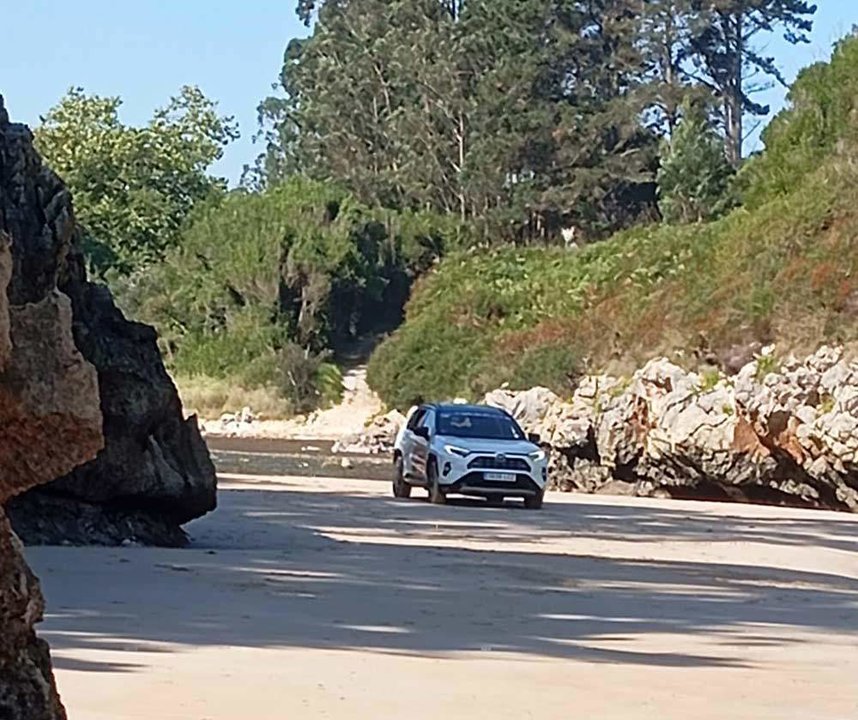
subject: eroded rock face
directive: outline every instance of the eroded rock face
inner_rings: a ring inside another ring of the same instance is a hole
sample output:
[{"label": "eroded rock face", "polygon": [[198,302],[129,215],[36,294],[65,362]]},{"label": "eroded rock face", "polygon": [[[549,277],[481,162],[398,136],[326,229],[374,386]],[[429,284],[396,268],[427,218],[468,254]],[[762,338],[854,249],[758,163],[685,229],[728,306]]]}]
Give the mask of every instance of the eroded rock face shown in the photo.
[{"label": "eroded rock face", "polygon": [[[24,562],[21,545],[11,528],[2,507],[12,497],[36,485],[45,482],[94,457],[103,445],[95,369],[83,359],[72,341],[70,301],[48,286],[24,305],[9,305],[6,289],[13,275],[8,233],[0,232],[0,717],[9,720],[60,720],[66,717],[53,681],[48,646],[35,635],[34,626],[42,618],[43,602],[38,583]],[[4,189],[0,186],[0,208],[7,207]]]},{"label": "eroded rock face", "polygon": [[790,358],[776,370],[771,354],[761,356],[744,366],[734,377],[688,372],[663,358],[652,360],[627,381],[606,376],[585,377],[571,399],[565,402],[543,387],[522,392],[496,391],[486,396],[485,403],[505,408],[515,416],[528,432],[538,433],[551,451],[554,486],[564,490],[781,503],[858,511],[858,363],[844,361],[841,350],[825,347],[803,361]]},{"label": "eroded rock face", "polygon": [[375,454],[387,453],[393,445],[400,427],[406,423],[406,417],[394,409],[386,414],[374,418],[364,432],[357,436],[341,439],[333,444],[333,453],[341,452]]},{"label": "eroded rock face", "polygon": [[71,331],[71,305],[67,297],[54,290],[40,302],[9,308],[11,352],[0,377],[0,425],[2,432],[0,443],[0,484],[7,489],[6,498],[61,475],[78,463],[90,459],[103,444],[95,368],[83,359],[74,344]]},{"label": "eroded rock face", "polygon": [[[126,320],[104,287],[88,282],[69,196],[60,179],[41,164],[27,127],[8,123],[5,113],[0,114],[0,232],[12,239],[12,263],[8,292],[10,302],[29,314],[21,328],[36,328],[39,313],[70,312],[73,343],[96,371],[104,424],[104,448],[97,458],[70,472],[72,465],[53,472],[56,481],[12,500],[6,508],[17,532],[26,543],[83,543],[116,544],[127,541],[175,546],[185,541],[180,525],[215,508],[216,501],[215,472],[195,419],[184,420],[178,394],[162,363],[152,328]],[[45,308],[38,304],[55,295],[58,288],[67,298]]]}]

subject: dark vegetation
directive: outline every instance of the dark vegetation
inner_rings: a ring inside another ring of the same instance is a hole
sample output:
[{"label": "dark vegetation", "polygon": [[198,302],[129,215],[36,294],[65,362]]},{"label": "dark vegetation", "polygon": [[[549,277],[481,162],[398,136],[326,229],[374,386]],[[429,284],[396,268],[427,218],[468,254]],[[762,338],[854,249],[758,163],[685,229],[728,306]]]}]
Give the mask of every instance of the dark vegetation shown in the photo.
[{"label": "dark vegetation", "polygon": [[[753,96],[765,83],[783,81],[775,59],[760,50],[773,32],[796,44],[806,41],[815,7],[800,0],[300,0],[297,9],[313,33],[287,45],[277,93],[259,105],[261,156],[245,173],[242,189],[231,192],[207,170],[237,131],[197,89],[186,88],[144,128],[127,128],[118,119],[119,100],[71,92],[36,131],[39,147],[70,183],[88,239],[90,265],[113,287],[126,311],[158,326],[163,351],[180,384],[202,379],[246,391],[265,388],[284,400],[286,411],[304,411],[337,396],[340,381],[334,362],[362,336],[396,330],[414,288],[406,323],[376,352],[370,378],[387,402],[402,405],[419,396],[474,395],[501,382],[568,387],[578,372],[614,362],[631,362],[662,349],[721,344],[783,333],[782,313],[819,318],[819,304],[850,306],[849,281],[831,298],[823,296],[849,264],[814,265],[845,250],[835,231],[836,207],[849,208],[848,162],[841,161],[852,104],[845,91],[854,52],[847,42],[834,65],[809,68],[793,92],[795,110],[776,119],[766,134],[767,152],[747,163],[741,158],[746,119],[769,113]],[[835,316],[814,328],[816,336],[837,337],[849,320]]]},{"label": "dark vegetation", "polygon": [[334,400],[339,392],[339,375],[330,363],[332,350],[342,350],[364,335],[388,331],[399,325],[414,276],[425,272],[447,250],[465,244],[465,232],[456,218],[368,208],[346,193],[312,181],[292,179],[262,194],[236,192],[215,206],[200,211],[183,236],[182,242],[143,278],[138,278],[126,288],[126,303],[136,315],[159,326],[165,357],[179,376],[200,375],[237,382],[244,387],[272,387],[297,410],[310,410],[322,399]]}]

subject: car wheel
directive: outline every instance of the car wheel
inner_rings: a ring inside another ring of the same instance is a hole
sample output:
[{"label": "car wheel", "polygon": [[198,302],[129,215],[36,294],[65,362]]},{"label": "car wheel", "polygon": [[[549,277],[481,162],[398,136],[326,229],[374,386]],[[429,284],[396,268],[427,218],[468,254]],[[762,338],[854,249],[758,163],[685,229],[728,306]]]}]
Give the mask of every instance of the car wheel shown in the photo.
[{"label": "car wheel", "polygon": [[543,508],[544,491],[536,495],[530,496],[524,498],[524,504],[525,508],[532,510],[537,510]]},{"label": "car wheel", "polygon": [[395,471],[393,482],[393,495],[397,498],[409,498],[411,495],[412,486],[404,480],[403,461],[401,456],[396,458],[395,465]]},{"label": "car wheel", "polygon": [[437,465],[433,458],[427,465],[427,474],[429,497],[429,501],[433,504],[438,505],[442,505],[446,503],[446,496],[439,482]]}]

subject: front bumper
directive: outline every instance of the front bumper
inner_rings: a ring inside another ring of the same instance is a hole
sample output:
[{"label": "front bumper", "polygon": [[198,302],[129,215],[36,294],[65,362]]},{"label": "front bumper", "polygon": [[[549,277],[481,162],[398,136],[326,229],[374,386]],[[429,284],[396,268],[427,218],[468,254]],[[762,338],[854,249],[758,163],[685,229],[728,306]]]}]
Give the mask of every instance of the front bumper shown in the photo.
[{"label": "front bumper", "polygon": [[[498,464],[496,456],[473,454],[463,458],[446,454],[438,459],[439,483],[446,493],[486,497],[528,497],[542,494],[547,483],[547,461],[537,461],[525,456],[512,456],[505,459],[505,464]],[[489,479],[489,475],[500,473],[514,476],[512,480]]]},{"label": "front bumper", "polygon": [[483,472],[471,472],[449,484],[442,484],[444,491],[449,494],[457,494],[480,497],[530,497],[540,495],[544,490],[544,484],[540,484],[533,478],[523,473],[517,474],[514,482],[506,481],[487,480]]}]

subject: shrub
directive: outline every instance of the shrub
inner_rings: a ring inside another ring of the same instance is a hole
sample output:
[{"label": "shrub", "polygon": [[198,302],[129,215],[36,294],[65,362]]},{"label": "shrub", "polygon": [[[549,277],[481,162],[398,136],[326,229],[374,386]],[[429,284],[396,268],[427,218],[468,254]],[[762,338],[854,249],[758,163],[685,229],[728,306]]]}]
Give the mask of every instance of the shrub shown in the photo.
[{"label": "shrub", "polygon": [[657,176],[659,195],[659,207],[665,220],[669,223],[686,223],[706,221],[720,216],[731,206],[730,185],[733,171],[724,154],[723,141],[713,129],[701,108],[687,104],[683,107],[683,117],[669,142],[665,143]]},{"label": "shrub", "polygon": [[168,365],[180,375],[232,378],[247,387],[275,387],[296,409],[307,410],[314,404],[337,397],[340,389],[337,372],[329,363],[330,354],[346,347],[359,336],[383,331],[400,324],[413,277],[431,267],[443,252],[468,242],[468,230],[455,219],[423,213],[399,213],[369,209],[331,185],[296,178],[262,194],[234,192],[221,203],[200,209],[186,228],[180,246],[169,253],[162,265],[123,280],[120,290],[121,302],[132,314],[157,326]]}]

